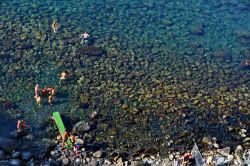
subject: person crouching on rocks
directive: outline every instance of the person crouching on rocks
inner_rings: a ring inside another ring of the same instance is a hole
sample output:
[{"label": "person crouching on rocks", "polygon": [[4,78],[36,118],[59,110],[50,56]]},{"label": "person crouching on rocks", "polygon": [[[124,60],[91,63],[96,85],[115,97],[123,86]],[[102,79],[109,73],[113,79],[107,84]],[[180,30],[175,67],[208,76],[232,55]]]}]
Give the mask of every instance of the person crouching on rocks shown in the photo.
[{"label": "person crouching on rocks", "polygon": [[62,139],[63,143],[62,141],[62,147],[60,148],[64,149],[65,145],[66,140],[67,142],[68,136],[68,132],[65,130],[63,134]]},{"label": "person crouching on rocks", "polygon": [[76,137],[75,139],[75,135],[72,131],[70,134],[70,139],[73,144],[75,143]]}]

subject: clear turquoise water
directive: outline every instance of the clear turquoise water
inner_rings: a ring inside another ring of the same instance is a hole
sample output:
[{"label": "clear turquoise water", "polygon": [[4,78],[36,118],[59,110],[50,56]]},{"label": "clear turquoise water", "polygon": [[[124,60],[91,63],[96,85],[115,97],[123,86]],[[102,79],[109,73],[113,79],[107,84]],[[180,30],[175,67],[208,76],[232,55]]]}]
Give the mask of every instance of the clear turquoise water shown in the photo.
[{"label": "clear turquoise water", "polygon": [[[250,2],[246,0],[223,0],[216,2],[210,1],[194,0],[185,2],[169,0],[147,1],[131,0],[114,1],[110,0],[102,1],[77,0],[65,1],[55,1],[1,0],[0,5],[0,51],[1,75],[0,94],[18,104],[18,110],[24,111],[24,118],[36,128],[40,128],[53,111],[61,111],[64,116],[85,119],[90,111],[94,110],[107,115],[108,123],[111,128],[120,131],[119,139],[135,142],[140,139],[142,133],[153,139],[164,138],[169,131],[177,135],[179,129],[171,128],[163,129],[159,126],[170,122],[159,121],[158,113],[168,114],[172,112],[182,112],[186,108],[199,111],[210,112],[215,111],[220,113],[224,111],[239,113],[231,115],[238,119],[237,124],[249,118],[250,100],[249,93],[250,83],[250,75],[249,70],[241,68],[240,64],[243,59],[250,58],[250,38],[240,38],[238,34],[250,32]],[[149,89],[150,90],[159,88],[164,97],[165,92],[156,85],[155,80],[162,82],[175,91],[185,88],[187,93],[192,97],[191,91],[201,92],[200,102],[206,101],[206,95],[211,96],[215,93],[220,95],[221,100],[225,101],[225,110],[220,107],[216,97],[212,97],[215,107],[200,106],[193,106],[194,99],[179,99],[177,92],[166,94],[165,99],[174,98],[176,104],[170,106],[174,111],[169,108],[164,108],[160,106],[146,105],[150,101],[139,102],[138,98],[128,96],[132,94],[139,96],[138,91]],[[122,118],[124,110],[119,106],[112,105],[113,99],[128,103],[129,107],[137,107],[143,110],[150,109],[152,113],[146,114],[149,118],[148,128],[140,127],[141,120],[134,125],[130,124],[123,126]],[[75,50],[81,47],[79,35],[85,31],[95,38],[94,46],[101,47],[109,53],[114,54],[114,57],[90,58],[76,54]],[[57,86],[61,94],[52,108],[46,104],[40,108],[36,107],[33,98],[34,94],[33,90],[36,83],[42,85]],[[65,69],[70,70],[76,80],[82,76],[94,82],[80,85],[73,81],[72,86],[61,88],[58,84],[60,72]],[[91,94],[91,100],[97,99],[98,104],[90,104],[89,109],[77,108],[73,106],[79,92]],[[112,82],[133,88],[126,96],[118,87],[118,94],[112,92]],[[61,24],[57,33],[52,33],[51,24],[54,18]],[[126,77],[142,70],[144,74],[124,80],[120,77],[122,73]],[[211,130],[207,129],[203,132],[212,136],[219,135],[211,124]],[[131,132],[133,136],[126,136],[126,139],[121,136]],[[98,92],[93,92],[98,87],[102,89]],[[240,101],[247,103],[241,107]],[[2,109],[8,113],[14,111]],[[16,128],[12,123],[10,129]],[[183,109],[178,107],[184,103]],[[220,123],[219,119],[212,123]],[[141,87],[137,82],[146,86]],[[220,92],[221,88],[228,89]],[[3,135],[5,130],[0,128]],[[110,83],[104,85],[109,79]],[[103,132],[101,128],[97,131]],[[205,113],[208,118],[210,115]]]}]

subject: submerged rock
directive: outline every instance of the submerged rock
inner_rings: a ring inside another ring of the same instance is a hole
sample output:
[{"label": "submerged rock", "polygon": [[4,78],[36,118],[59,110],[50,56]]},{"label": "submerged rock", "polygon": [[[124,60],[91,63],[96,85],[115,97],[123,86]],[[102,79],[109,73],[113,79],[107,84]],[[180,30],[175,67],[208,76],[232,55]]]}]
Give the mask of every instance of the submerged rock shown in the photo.
[{"label": "submerged rock", "polygon": [[104,50],[103,49],[99,47],[89,46],[85,46],[79,49],[78,50],[79,54],[84,55],[95,56],[99,56],[103,54],[104,52]]},{"label": "submerged rock", "polygon": [[246,69],[250,69],[250,59],[244,59],[241,63],[241,67]]},{"label": "submerged rock", "polygon": [[201,26],[195,26],[197,27],[192,27],[190,31],[192,34],[197,35],[204,35],[205,31],[204,33],[204,28]]},{"label": "submerged rock", "polygon": [[250,39],[250,32],[238,32],[236,35],[238,38],[249,39]]},{"label": "submerged rock", "polygon": [[83,122],[85,121],[81,121],[77,123],[76,123],[73,128],[73,132],[84,132],[89,131],[91,127],[90,127],[89,123]]},{"label": "submerged rock", "polygon": [[0,150],[0,160],[4,160],[5,158],[5,153],[4,152]]},{"label": "submerged rock", "polygon": [[22,155],[22,159],[28,161],[26,160],[30,160],[33,156],[34,155],[30,152],[22,152],[21,155]]},{"label": "submerged rock", "polygon": [[14,159],[16,159],[20,157],[21,155],[21,153],[19,152],[15,152],[10,156]]},{"label": "submerged rock", "polygon": [[21,166],[22,165],[22,161],[17,159],[13,159],[9,161],[8,165],[13,166]]},{"label": "submerged rock", "polygon": [[10,153],[15,150],[17,149],[18,145],[18,144],[17,140],[4,138],[0,138],[0,149],[1,149],[5,152]]}]

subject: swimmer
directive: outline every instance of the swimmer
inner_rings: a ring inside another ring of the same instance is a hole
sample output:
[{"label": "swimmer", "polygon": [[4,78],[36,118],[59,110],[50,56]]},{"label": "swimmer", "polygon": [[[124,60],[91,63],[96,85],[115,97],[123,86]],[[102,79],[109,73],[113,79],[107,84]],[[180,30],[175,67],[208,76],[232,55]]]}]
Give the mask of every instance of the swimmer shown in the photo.
[{"label": "swimmer", "polygon": [[61,82],[66,80],[68,76],[68,72],[66,70],[62,72],[61,75],[59,83],[60,85]]},{"label": "swimmer", "polygon": [[90,36],[88,33],[84,32],[84,33],[80,35],[80,36],[82,40],[81,39],[81,44],[86,43],[87,43]]},{"label": "swimmer", "polygon": [[53,22],[51,26],[53,30],[54,33],[56,33],[59,27],[59,23],[55,20],[53,20]]}]

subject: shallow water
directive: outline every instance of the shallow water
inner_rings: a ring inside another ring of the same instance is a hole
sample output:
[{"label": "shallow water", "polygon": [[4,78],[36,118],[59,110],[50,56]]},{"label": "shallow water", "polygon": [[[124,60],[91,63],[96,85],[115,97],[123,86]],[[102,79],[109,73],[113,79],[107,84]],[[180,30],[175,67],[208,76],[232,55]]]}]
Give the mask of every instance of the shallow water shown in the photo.
[{"label": "shallow water", "polygon": [[[53,111],[59,111],[65,116],[75,121],[79,119],[87,120],[89,112],[96,110],[105,117],[98,121],[97,137],[96,141],[105,142],[105,136],[109,137],[114,147],[118,147],[122,144],[131,144],[135,146],[161,147],[165,148],[169,137],[177,141],[174,147],[188,147],[194,140],[199,142],[203,136],[215,136],[222,140],[227,137],[224,144],[232,146],[241,140],[234,141],[227,129],[228,126],[238,126],[249,130],[250,90],[250,69],[242,68],[241,63],[243,59],[250,58],[250,3],[246,0],[222,0],[217,2],[197,0],[187,2],[162,0],[156,1],[115,1],[111,0],[94,2],[89,0],[53,1],[2,0],[0,6],[0,51],[1,75],[0,94],[5,98],[17,104],[17,108],[13,109],[2,108],[0,112],[7,113],[11,116],[17,112],[23,112],[22,117],[35,128],[43,128],[46,124]],[[85,31],[95,38],[94,46],[101,47],[108,53],[100,57],[90,57],[79,54],[78,50],[81,46],[79,37]],[[42,107],[37,107],[34,102],[34,86],[38,83],[42,86],[55,86],[59,93],[53,106],[48,105],[44,97]],[[58,84],[60,72],[66,69],[71,73],[71,82],[63,86]],[[53,33],[51,26],[54,18],[59,22],[59,29],[57,33]],[[187,137],[186,141],[181,137]]]}]

